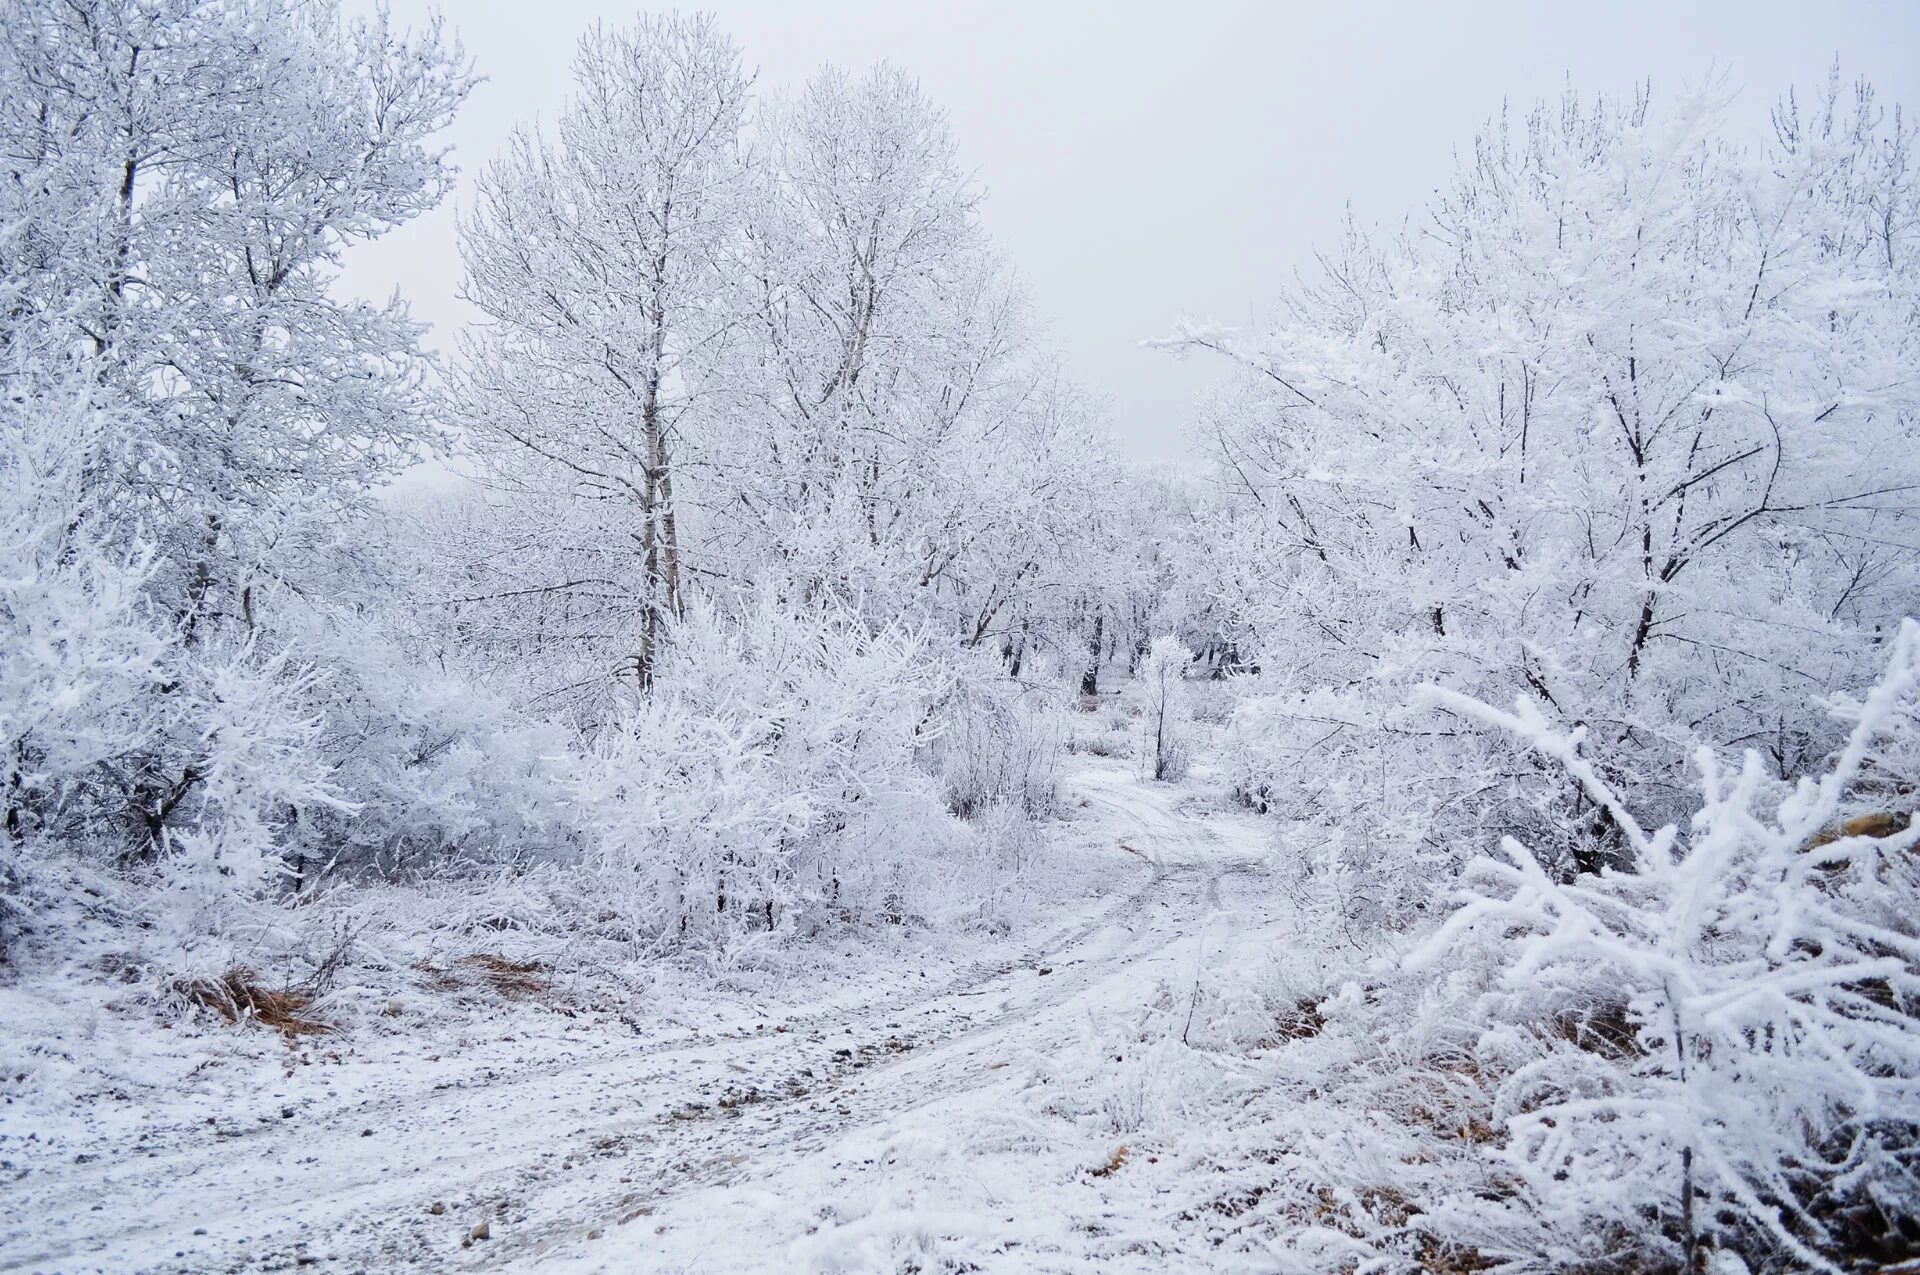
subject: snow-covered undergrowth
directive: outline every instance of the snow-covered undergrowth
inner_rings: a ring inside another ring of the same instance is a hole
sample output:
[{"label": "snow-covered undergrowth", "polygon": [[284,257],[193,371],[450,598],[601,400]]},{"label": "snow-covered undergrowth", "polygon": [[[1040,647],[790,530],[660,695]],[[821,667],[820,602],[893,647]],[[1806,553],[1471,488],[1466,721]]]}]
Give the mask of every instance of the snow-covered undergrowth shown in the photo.
[{"label": "snow-covered undergrowth", "polygon": [[[1145,867],[1108,844],[1054,834],[1000,909],[1012,932],[961,922],[825,928],[800,942],[735,948],[729,959],[692,949],[649,952],[576,926],[590,884],[549,870],[504,875],[484,889],[469,880],[370,885],[330,892],[291,913],[261,908],[254,918],[279,930],[229,936],[205,955],[208,970],[251,962],[263,990],[302,985],[344,938],[329,980],[289,1033],[230,1025],[218,1010],[127,964],[124,929],[77,921],[66,968],[40,968],[0,989],[0,1012],[8,1023],[0,1155],[20,1177],[0,1220],[0,1253],[71,1269],[148,1267],[164,1247],[188,1252],[180,1267],[294,1260],[337,1247],[376,1268],[446,1269],[466,1228],[489,1216],[499,1243],[530,1227],[610,1226],[629,1208],[631,1174],[657,1190],[710,1171],[699,1144],[728,1133],[739,1148],[717,1164],[770,1157],[790,1142],[834,1128],[864,1065],[966,1030],[985,982],[1036,984],[1033,952],[1113,905],[1116,887],[1138,888]],[[544,1187],[544,1176],[570,1154],[582,1172]],[[710,1122],[766,1112],[764,1131]]]},{"label": "snow-covered undergrowth", "polygon": [[[1003,728],[1021,711],[984,686],[962,698],[939,667],[915,661],[910,644],[842,635],[744,654],[739,631],[712,624],[688,638],[684,678],[674,655],[671,681],[585,754],[521,752],[543,786],[518,816],[540,835],[465,856],[391,868],[354,853],[371,836],[397,846],[422,827],[445,836],[450,820],[483,819],[475,798],[507,795],[497,772],[475,787],[465,772],[477,755],[471,734],[445,741],[422,780],[440,779],[432,792],[340,787],[333,791],[380,798],[386,832],[362,804],[335,860],[319,864],[306,840],[280,843],[263,823],[212,825],[255,850],[258,889],[235,888],[229,851],[189,844],[157,870],[124,872],[92,855],[41,851],[22,858],[11,899],[23,931],[15,966],[36,980],[62,967],[111,981],[115,1002],[148,1004],[161,1015],[193,1011],[191,987],[245,969],[261,989],[302,998],[313,1021],[339,1027],[358,1021],[424,970],[473,957],[531,963],[555,1003],[612,1007],[652,962],[726,971],[799,969],[812,961],[786,948],[871,941],[882,946],[947,931],[1009,933],[1035,919],[1038,898],[1070,888],[1059,862],[1041,851],[1041,823],[1052,782],[1023,769],[1009,790],[982,783],[982,805],[966,820],[951,812],[939,761],[987,772],[1005,765],[992,728],[977,728],[968,746],[994,749],[988,759],[959,761],[959,743],[934,752],[940,720],[992,704]],[[496,818],[475,830],[495,838],[511,826]]]},{"label": "snow-covered undergrowth", "polygon": [[1553,730],[1527,701],[1508,714],[1442,691],[1438,703],[1509,733],[1562,765],[1615,815],[1628,842],[1619,867],[1569,880],[1512,836],[1434,902],[1445,923],[1406,934],[1351,925],[1328,898],[1290,890],[1289,936],[1242,968],[1213,962],[1189,991],[1173,981],[1122,1030],[1037,1067],[1027,1090],[1033,1115],[1069,1121],[1073,1133],[1029,1131],[1034,1140],[1127,1147],[1100,1187],[1108,1216],[1125,1219],[1096,1250],[1144,1266],[1173,1254],[1209,1253],[1220,1269],[1384,1270],[1854,1270],[1909,1255],[1920,1210],[1920,980],[1920,934],[1910,905],[1920,887],[1920,830],[1863,815],[1899,787],[1920,684],[1920,625],[1908,621],[1894,644],[1887,675],[1862,702],[1838,707],[1851,732],[1829,770],[1789,785],[1769,776],[1754,753],[1732,768],[1704,750],[1697,759],[1700,806],[1686,825],[1645,831],[1573,737]]},{"label": "snow-covered undergrowth", "polygon": [[[1019,750],[1019,718],[980,683],[968,696],[922,643],[842,619],[816,623],[763,607],[742,624],[699,614],[680,626],[656,673],[659,689],[604,732],[579,784],[589,858],[608,912],[625,932],[665,946],[715,945],[723,949],[843,924],[921,918],[977,904],[947,888],[970,875],[975,857],[1018,854],[1018,845],[987,846],[956,814],[984,815],[1004,804],[1045,814],[1051,797],[1050,778],[1033,770],[1049,749]],[[942,727],[952,731],[933,767],[920,764],[920,753],[941,746]]]}]

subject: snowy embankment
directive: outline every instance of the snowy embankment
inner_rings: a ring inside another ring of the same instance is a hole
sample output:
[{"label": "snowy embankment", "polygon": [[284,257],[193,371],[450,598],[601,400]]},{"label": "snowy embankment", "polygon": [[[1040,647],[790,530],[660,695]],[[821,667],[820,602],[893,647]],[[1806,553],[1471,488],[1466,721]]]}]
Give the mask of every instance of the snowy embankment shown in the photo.
[{"label": "snowy embankment", "polygon": [[[195,1270],[321,1262],[353,1269],[574,1265],[581,1269],[887,1269],[916,1252],[1058,1270],[1088,1259],[1166,1252],[1170,1236],[1130,1243],[1140,1186],[1164,1170],[1136,1133],[1165,1119],[1187,1080],[1196,1105],[1214,1095],[1233,1058],[1180,1044],[1221,1030],[1223,977],[1290,945],[1258,827],[1204,790],[1142,781],[1117,762],[1074,771],[1038,892],[1046,918],[1025,941],[921,939],[806,953],[811,969],[742,973],[713,983],[668,970],[619,1013],[547,1003],[539,982],[483,970],[461,990],[425,974],[354,1032],[293,1039],[116,1011],[75,983],[55,1005],[44,989],[9,988],[6,1019],[23,1026],[5,1061],[22,1076],[0,1118],[0,1153],[13,1180],[0,1205],[0,1265],[29,1269]],[[1150,1018],[1164,1040],[1139,1039]]]}]

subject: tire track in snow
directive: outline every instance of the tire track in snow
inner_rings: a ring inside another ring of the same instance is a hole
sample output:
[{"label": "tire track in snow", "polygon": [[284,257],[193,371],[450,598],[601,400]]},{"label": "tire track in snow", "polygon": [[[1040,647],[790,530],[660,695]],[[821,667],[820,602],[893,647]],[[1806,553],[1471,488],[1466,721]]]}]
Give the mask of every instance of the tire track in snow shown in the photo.
[{"label": "tire track in snow", "polygon": [[[1151,786],[1110,768],[1070,777],[1097,827],[1151,865],[1120,898],[1005,960],[975,965],[928,993],[786,1020],[787,1029],[689,1041],[635,1040],[570,1058],[547,1058],[452,1089],[397,1086],[303,1118],[295,1127],[268,1125],[218,1144],[192,1124],[143,1131],[140,1154],[47,1176],[4,1208],[10,1228],[23,1217],[60,1215],[71,1225],[40,1231],[32,1252],[6,1254],[8,1269],[197,1270],[285,1265],[328,1258],[351,1269],[476,1268],[523,1264],[691,1190],[749,1182],[830,1147],[849,1133],[991,1083],[1012,1057],[1055,1050],[1072,1038],[1082,1016],[1108,1004],[1133,1005],[1179,962],[1221,904],[1220,878],[1257,870],[1256,856],[1234,856],[1210,823],[1173,807],[1186,790]],[[762,1098],[687,1116],[671,1104],[701,1082],[710,1089],[736,1075],[765,1085]],[[452,1243],[476,1204],[497,1215],[492,1239],[462,1251]],[[186,1235],[211,1193],[224,1218],[211,1236]],[[148,1201],[140,1213],[93,1207],[127,1193]],[[468,1202],[442,1217],[426,1211],[439,1200]],[[460,1148],[409,1159],[410,1146]],[[384,1128],[379,1138],[360,1136],[372,1122]]]},{"label": "tire track in snow", "polygon": [[[1133,1009],[1160,981],[1147,967],[1159,964],[1176,976],[1184,969],[1189,944],[1198,957],[1206,949],[1205,923],[1223,910],[1221,879],[1254,877],[1266,867],[1263,854],[1224,854],[1225,843],[1209,823],[1176,812],[1170,802],[1181,790],[1149,788],[1106,771],[1082,775],[1082,792],[1120,826],[1119,841],[1147,842],[1155,875],[1126,904],[1074,936],[1082,947],[1103,931],[1126,926],[1113,947],[1078,958],[1079,971],[1028,1002],[1004,1005],[998,1014],[926,1049],[881,1065],[838,1086],[832,1109],[772,1110],[715,1132],[727,1152],[664,1175],[645,1189],[626,1193],[611,1211],[593,1210],[600,1219],[527,1228],[507,1244],[471,1259],[465,1270],[522,1265],[552,1254],[559,1246],[610,1223],[632,1221],[691,1191],[746,1186],[808,1157],[823,1154],[861,1128],[882,1125],[999,1080],[999,1072],[1016,1054],[1046,1054],[1077,1038],[1077,1016],[1058,1012],[1106,988],[1120,992],[1118,1001]],[[1167,913],[1157,924],[1130,925],[1157,906]],[[617,1258],[610,1269],[625,1269]]]}]

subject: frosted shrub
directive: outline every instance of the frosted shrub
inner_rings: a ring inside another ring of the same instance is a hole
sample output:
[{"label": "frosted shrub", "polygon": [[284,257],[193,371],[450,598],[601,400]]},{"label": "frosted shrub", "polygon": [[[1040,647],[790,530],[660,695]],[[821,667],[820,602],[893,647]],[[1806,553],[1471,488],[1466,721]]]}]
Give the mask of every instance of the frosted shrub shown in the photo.
[{"label": "frosted shrub", "polygon": [[995,806],[1010,805],[1031,816],[1047,816],[1054,808],[1065,718],[1054,691],[1025,688],[977,662],[963,662],[933,717],[928,759],[940,775],[950,811],[969,820]]},{"label": "frosted shrub", "polygon": [[86,490],[86,468],[106,444],[106,426],[81,387],[17,367],[0,399],[0,959],[28,918],[24,894],[27,856],[41,849],[50,836],[91,840],[89,829],[121,804],[99,792],[104,768],[141,746],[153,724],[145,699],[159,679],[158,664],[167,643],[141,604],[140,590],[151,573],[151,556],[143,547],[115,546],[103,528],[96,493]]},{"label": "frosted shrub", "polygon": [[[1605,811],[1558,770],[1530,756],[1520,741],[1478,731],[1433,710],[1416,691],[1415,673],[1439,674],[1444,666],[1404,646],[1386,643],[1391,670],[1361,671],[1343,684],[1304,686],[1294,679],[1273,678],[1236,708],[1225,729],[1220,756],[1229,791],[1256,811],[1274,817],[1298,869],[1350,925],[1402,929],[1421,920],[1436,892],[1452,882],[1475,848],[1507,834],[1527,841],[1548,872],[1561,880],[1607,857],[1610,833]],[[1448,670],[1447,682],[1483,697],[1495,697],[1508,681],[1470,669]],[[1670,808],[1663,788],[1659,809]]]},{"label": "frosted shrub", "polygon": [[1071,724],[1068,747],[1073,752],[1103,757],[1122,757],[1130,755],[1135,741],[1125,706],[1117,698],[1101,700],[1093,707],[1076,715]]},{"label": "frosted shrub", "polygon": [[1192,724],[1185,681],[1186,671],[1193,659],[1192,653],[1173,635],[1155,639],[1139,674],[1139,693],[1144,708],[1140,726],[1143,741],[1140,755],[1147,774],[1155,780],[1174,782],[1184,778],[1188,770]]},{"label": "frosted shrub", "polygon": [[898,920],[929,891],[946,821],[934,782],[913,763],[923,724],[941,689],[939,675],[910,638],[820,616],[795,616],[763,601],[738,620],[701,609],[680,625],[662,656],[654,689],[600,740],[578,786],[595,834],[589,853],[633,938],[733,947],[757,934],[776,935],[826,923],[833,915],[873,915]]},{"label": "frosted shrub", "polygon": [[941,865],[927,913],[930,922],[955,922],[990,933],[1005,935],[1031,919],[1034,893],[1029,880],[1047,845],[1043,823],[1017,805],[999,801],[980,810],[970,820],[951,822],[948,854]]},{"label": "frosted shrub", "polygon": [[78,386],[38,383],[38,377],[15,374],[0,402],[0,802],[6,841],[24,841],[63,811],[83,815],[92,808],[80,788],[99,767],[138,748],[151,728],[151,709],[141,700],[154,686],[166,640],[141,605],[140,590],[151,573],[150,554],[140,548],[115,548],[103,529],[97,494],[86,489],[86,468],[105,443],[106,425]]},{"label": "frosted shrub", "polygon": [[200,747],[182,777],[151,812],[160,875],[170,890],[175,912],[190,932],[212,928],[209,910],[231,897],[254,896],[280,884],[287,872],[282,843],[287,830],[323,808],[351,813],[356,808],[341,795],[319,750],[324,721],[303,711],[323,674],[281,656],[262,658],[243,645],[207,659],[194,694],[181,703],[200,730]]},{"label": "frosted shrub", "polygon": [[1723,1247],[1754,1255],[1778,1254],[1797,1267],[1838,1271],[1837,1247],[1920,1211],[1920,1185],[1911,1166],[1920,1122],[1920,935],[1913,913],[1920,827],[1864,836],[1834,825],[1890,732],[1911,730],[1920,678],[1920,624],[1903,622],[1885,678],[1855,711],[1852,732],[1829,771],[1789,786],[1768,777],[1753,752],[1735,772],[1704,748],[1696,754],[1703,802],[1685,831],[1670,825],[1648,833],[1582,752],[1583,734],[1556,732],[1528,700],[1510,714],[1443,692],[1448,707],[1514,733],[1567,769],[1612,815],[1628,845],[1623,866],[1560,880],[1519,840],[1505,838],[1502,860],[1475,860],[1460,908],[1408,961],[1415,968],[1491,958],[1498,977],[1481,1001],[1481,1054],[1504,1072],[1495,1104],[1508,1136],[1500,1154],[1553,1236],[1585,1236],[1583,1258],[1607,1242],[1639,1245],[1639,1264],[1695,1268],[1704,1251]]},{"label": "frosted shrub", "polygon": [[323,810],[305,825],[295,861],[295,884],[318,883],[331,868],[360,874],[413,875],[465,865],[511,863],[570,857],[577,844],[575,811],[569,797],[574,754],[564,731],[519,715],[497,691],[460,675],[411,662],[384,634],[363,623],[349,627],[344,617],[319,615],[299,648],[332,672],[315,690],[313,706],[330,724],[321,746],[338,788],[354,803],[353,813]]},{"label": "frosted shrub", "polygon": [[1332,913],[1357,939],[1382,926],[1398,928],[1421,915],[1434,892],[1458,866],[1457,843],[1473,844],[1488,822],[1457,806],[1462,776],[1471,772],[1483,751],[1470,740],[1433,740],[1389,734],[1369,694],[1321,689],[1305,694],[1282,692],[1249,698],[1231,716],[1219,751],[1230,791],[1258,812],[1272,816],[1291,871],[1322,914]]}]

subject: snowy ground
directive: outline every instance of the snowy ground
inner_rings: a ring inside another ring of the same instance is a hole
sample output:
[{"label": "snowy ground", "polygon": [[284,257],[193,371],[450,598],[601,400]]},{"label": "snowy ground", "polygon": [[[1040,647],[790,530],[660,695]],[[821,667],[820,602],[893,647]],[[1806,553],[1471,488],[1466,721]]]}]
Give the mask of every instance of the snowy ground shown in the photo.
[{"label": "snowy ground", "polygon": [[822,970],[829,993],[787,1006],[736,1000],[705,1026],[670,1017],[569,1018],[526,1003],[498,1015],[496,1035],[321,1037],[198,1061],[176,1084],[54,1101],[47,1085],[10,1095],[0,1111],[0,1267],[11,1270],[518,1269],[649,1271],[1166,1268],[1172,1251],[1151,1207],[1158,1175],[1172,1171],[1134,1136],[1181,1087],[1169,1068],[1233,1065],[1176,1058],[1132,1029],[1147,1011],[1174,1025],[1215,978],[1295,942],[1267,873],[1269,834],[1197,781],[1178,787],[1143,782],[1124,762],[1092,761],[1066,778],[1069,820],[1054,830],[1055,854],[1074,857],[1084,893],[1060,898],[1048,926],[962,962],[938,957]]}]

